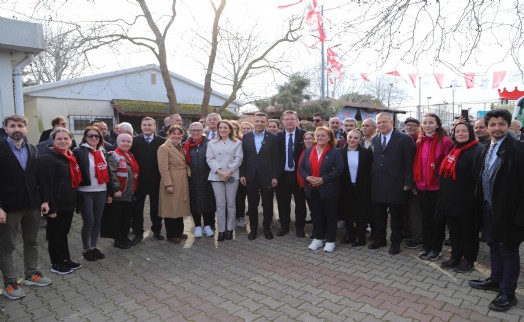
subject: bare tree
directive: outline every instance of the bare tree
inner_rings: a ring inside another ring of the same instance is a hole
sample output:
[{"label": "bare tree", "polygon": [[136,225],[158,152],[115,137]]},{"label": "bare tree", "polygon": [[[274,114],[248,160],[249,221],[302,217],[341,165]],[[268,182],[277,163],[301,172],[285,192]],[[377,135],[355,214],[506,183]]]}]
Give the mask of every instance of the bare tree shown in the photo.
[{"label": "bare tree", "polygon": [[379,102],[381,102],[383,106],[387,108],[391,108],[400,106],[402,102],[407,96],[406,92],[399,87],[398,80],[385,77],[379,77],[373,82],[368,83],[366,90],[366,93],[371,95],[373,97]]}]

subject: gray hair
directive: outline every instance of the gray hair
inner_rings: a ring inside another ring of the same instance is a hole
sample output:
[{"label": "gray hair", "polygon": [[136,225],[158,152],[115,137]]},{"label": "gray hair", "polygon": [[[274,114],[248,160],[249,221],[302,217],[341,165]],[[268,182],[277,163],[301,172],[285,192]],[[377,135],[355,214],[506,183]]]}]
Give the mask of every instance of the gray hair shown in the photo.
[{"label": "gray hair", "polygon": [[132,142],[132,136],[126,133],[123,133],[118,135],[116,140],[117,146],[123,138],[127,138],[131,140]]},{"label": "gray hair", "polygon": [[372,118],[368,118],[366,119],[361,123],[363,123],[367,121],[370,123],[372,124],[370,125],[374,128],[376,128],[377,127],[376,120]]},{"label": "gray hair", "polygon": [[190,124],[188,128],[189,129],[190,129],[194,126],[198,126],[199,128],[203,129],[203,125],[199,122],[194,122]]},{"label": "gray hair", "polygon": [[350,122],[357,123],[357,120],[354,118],[345,118],[343,121],[343,123],[348,123]]},{"label": "gray hair", "polygon": [[131,124],[127,122],[121,122],[119,126],[119,131],[129,132],[130,133],[134,133],[134,132],[133,128]]},{"label": "gray hair", "polygon": [[220,122],[221,120],[222,122],[222,119],[220,115],[220,114],[213,112],[214,113],[209,113],[206,118],[206,121],[209,117],[213,116],[216,116]]}]

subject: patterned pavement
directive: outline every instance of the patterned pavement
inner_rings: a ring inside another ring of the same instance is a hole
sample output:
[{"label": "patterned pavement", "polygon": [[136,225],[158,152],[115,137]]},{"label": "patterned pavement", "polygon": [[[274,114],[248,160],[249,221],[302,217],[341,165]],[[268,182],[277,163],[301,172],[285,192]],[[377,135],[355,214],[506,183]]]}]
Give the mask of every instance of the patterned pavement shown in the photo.
[{"label": "patterned pavement", "polygon": [[[42,272],[54,280],[51,286],[41,288],[22,286],[28,296],[13,302],[1,296],[0,304],[4,309],[0,314],[0,321],[259,321],[524,321],[524,277],[520,280],[517,297],[521,303],[506,313],[491,312],[487,307],[496,294],[472,289],[467,286],[468,279],[489,276],[488,247],[482,243],[476,270],[465,275],[439,269],[440,262],[423,261],[417,258],[417,250],[402,249],[400,255],[392,256],[387,253],[387,248],[369,250],[365,247],[356,248],[340,244],[338,237],[336,252],[329,254],[320,250],[313,252],[308,250],[309,238],[295,238],[294,231],[283,237],[265,240],[261,231],[255,241],[248,241],[246,229],[237,229],[234,240],[219,243],[214,239],[207,237],[196,239],[191,234],[193,227],[192,219],[187,218],[185,222],[189,240],[179,245],[155,240],[150,232],[143,242],[128,250],[113,248],[111,240],[102,239],[98,247],[107,255],[106,259],[88,263],[81,258],[80,216],[76,215],[70,235],[70,249],[74,259],[82,263],[83,267],[72,274],[61,276],[51,273],[44,228],[40,234],[40,265]],[[19,246],[16,267],[20,273],[23,269]],[[449,247],[445,247],[444,259],[449,258]],[[307,225],[306,232],[311,230],[311,225]]]}]

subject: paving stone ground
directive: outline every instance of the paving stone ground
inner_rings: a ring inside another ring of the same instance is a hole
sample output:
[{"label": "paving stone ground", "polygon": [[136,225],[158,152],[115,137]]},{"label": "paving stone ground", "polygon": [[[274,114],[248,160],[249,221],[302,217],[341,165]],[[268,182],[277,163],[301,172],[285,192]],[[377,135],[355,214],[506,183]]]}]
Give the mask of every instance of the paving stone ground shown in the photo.
[{"label": "paving stone ground", "polygon": [[[524,275],[521,279],[516,293],[520,303],[506,313],[491,312],[487,307],[496,294],[470,289],[467,284],[469,279],[489,276],[489,252],[486,245],[482,243],[476,270],[466,275],[440,269],[439,263],[419,260],[416,250],[403,249],[399,255],[392,256],[387,253],[387,248],[369,250],[365,247],[355,248],[337,243],[336,252],[329,254],[320,250],[313,252],[308,250],[309,238],[296,238],[293,231],[286,236],[273,239],[265,240],[261,231],[256,241],[248,241],[246,229],[236,229],[234,240],[219,243],[213,238],[194,239],[192,218],[185,219],[185,231],[190,236],[187,241],[179,245],[155,240],[149,230],[143,242],[129,250],[114,249],[111,239],[100,239],[99,248],[107,255],[106,259],[91,263],[81,259],[80,216],[76,214],[70,236],[70,249],[75,261],[81,262],[83,267],[72,274],[61,276],[51,273],[44,228],[40,232],[40,265],[42,272],[54,280],[51,286],[40,288],[23,286],[27,296],[21,300],[11,301],[2,296],[0,304],[4,309],[0,314],[0,321],[279,321],[524,321]],[[21,247],[17,247],[16,269],[23,272]],[[443,259],[449,258],[449,247],[445,247]],[[311,225],[307,225],[306,234],[312,230]]]}]

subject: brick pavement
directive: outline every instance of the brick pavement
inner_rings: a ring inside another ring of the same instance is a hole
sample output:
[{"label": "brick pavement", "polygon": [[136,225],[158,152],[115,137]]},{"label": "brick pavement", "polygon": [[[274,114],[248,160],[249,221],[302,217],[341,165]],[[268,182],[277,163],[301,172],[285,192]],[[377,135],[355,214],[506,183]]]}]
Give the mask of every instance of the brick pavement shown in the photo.
[{"label": "brick pavement", "polygon": [[[487,306],[496,294],[471,289],[466,285],[469,278],[486,277],[490,272],[487,246],[482,244],[478,263],[474,272],[462,274],[441,270],[437,263],[418,260],[416,250],[403,249],[400,255],[390,256],[385,248],[373,250],[337,244],[337,250],[331,254],[306,249],[310,239],[300,239],[291,234],[268,241],[260,234],[256,241],[248,241],[246,229],[236,231],[234,240],[219,243],[207,237],[195,240],[191,234],[193,225],[191,219],[186,219],[186,231],[190,236],[186,242],[179,245],[154,240],[150,234],[142,243],[129,250],[122,250],[112,247],[112,241],[103,238],[98,246],[108,258],[95,262],[87,262],[81,259],[80,216],[76,215],[70,235],[70,248],[74,259],[84,264],[81,269],[69,275],[58,276],[49,272],[49,261],[44,229],[40,235],[40,264],[42,271],[53,279],[52,286],[41,288],[23,286],[28,296],[13,302],[1,296],[0,303],[5,309],[0,315],[0,321],[268,321],[524,321],[524,277],[520,280],[517,297],[521,303],[505,314],[488,311]],[[19,247],[16,265],[19,272],[23,270]],[[445,259],[449,254],[449,248],[445,248]]]}]

